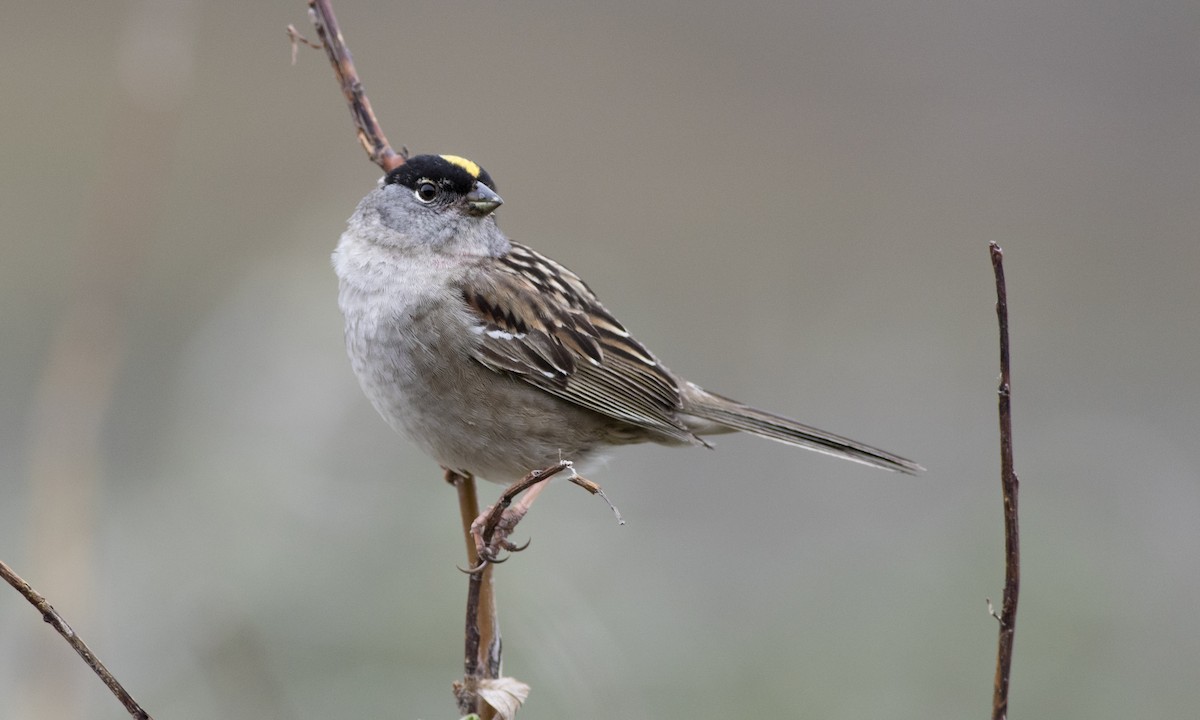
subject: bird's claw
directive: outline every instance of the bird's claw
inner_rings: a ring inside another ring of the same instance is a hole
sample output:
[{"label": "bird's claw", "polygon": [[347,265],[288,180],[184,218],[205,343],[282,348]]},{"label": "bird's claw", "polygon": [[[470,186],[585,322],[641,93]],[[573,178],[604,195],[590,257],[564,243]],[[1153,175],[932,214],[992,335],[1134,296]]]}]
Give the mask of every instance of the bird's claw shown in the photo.
[{"label": "bird's claw", "polygon": [[[466,574],[474,574],[480,572],[489,564],[501,564],[508,561],[511,557],[511,553],[522,552],[530,546],[531,539],[519,546],[503,539],[498,542],[494,540],[491,545],[477,548],[479,563],[473,567],[466,569],[458,567],[460,571]],[[500,557],[501,550],[508,552],[510,556]]]},{"label": "bird's claw", "polygon": [[465,572],[477,573],[489,564],[499,564],[507,561],[508,557],[501,557],[501,552],[513,553],[520,552],[528,548],[531,541],[527,540],[524,544],[518,545],[508,540],[509,535],[514,531],[517,524],[524,515],[525,511],[514,508],[505,509],[495,524],[489,539],[484,539],[485,527],[495,508],[489,508],[472,524],[471,533],[475,546],[478,564]]}]

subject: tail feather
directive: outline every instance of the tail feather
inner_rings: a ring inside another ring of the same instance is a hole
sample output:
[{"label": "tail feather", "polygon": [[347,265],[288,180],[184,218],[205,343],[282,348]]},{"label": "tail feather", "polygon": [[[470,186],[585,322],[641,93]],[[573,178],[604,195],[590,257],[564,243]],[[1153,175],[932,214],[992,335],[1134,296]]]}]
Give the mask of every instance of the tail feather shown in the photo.
[{"label": "tail feather", "polygon": [[742,431],[787,444],[808,449],[887,470],[916,475],[926,469],[916,463],[896,455],[832,433],[799,423],[788,418],[772,414],[696,388],[701,392],[692,397],[686,407],[687,413],[727,428]]}]

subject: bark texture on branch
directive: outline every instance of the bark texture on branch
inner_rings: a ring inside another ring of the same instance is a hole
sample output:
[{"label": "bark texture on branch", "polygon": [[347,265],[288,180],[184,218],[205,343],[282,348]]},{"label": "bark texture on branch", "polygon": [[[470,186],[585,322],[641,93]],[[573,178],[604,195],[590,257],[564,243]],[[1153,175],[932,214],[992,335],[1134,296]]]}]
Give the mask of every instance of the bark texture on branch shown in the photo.
[{"label": "bark texture on branch", "polygon": [[1000,355],[1000,380],[998,391],[1001,456],[1001,479],[1004,510],[1005,547],[1006,572],[1001,610],[997,618],[999,622],[998,654],[994,685],[992,720],[1003,720],[1007,718],[1009,688],[1020,580],[1020,564],[1018,510],[1018,496],[1019,482],[1014,470],[1013,459],[1011,405],[1011,385],[1007,301],[1003,264],[1003,250],[995,243],[991,243],[989,248],[995,277],[997,300],[996,309],[998,318]]}]

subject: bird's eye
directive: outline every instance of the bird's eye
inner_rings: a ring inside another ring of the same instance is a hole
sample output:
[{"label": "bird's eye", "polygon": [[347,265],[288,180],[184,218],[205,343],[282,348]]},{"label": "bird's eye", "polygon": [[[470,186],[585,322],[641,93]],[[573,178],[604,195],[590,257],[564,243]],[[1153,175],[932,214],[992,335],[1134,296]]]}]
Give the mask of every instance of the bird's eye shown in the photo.
[{"label": "bird's eye", "polygon": [[434,184],[427,182],[419,184],[415,191],[416,196],[422,203],[430,203],[437,197],[438,193],[437,187]]}]

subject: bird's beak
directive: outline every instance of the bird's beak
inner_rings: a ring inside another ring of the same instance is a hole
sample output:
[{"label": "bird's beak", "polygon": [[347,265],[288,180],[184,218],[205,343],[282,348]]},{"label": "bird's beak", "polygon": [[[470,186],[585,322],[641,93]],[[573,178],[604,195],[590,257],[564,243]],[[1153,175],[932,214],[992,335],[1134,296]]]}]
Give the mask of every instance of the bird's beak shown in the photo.
[{"label": "bird's beak", "polygon": [[475,186],[465,197],[469,214],[480,217],[488,215],[501,205],[503,201],[498,194],[482,183],[476,182]]}]

